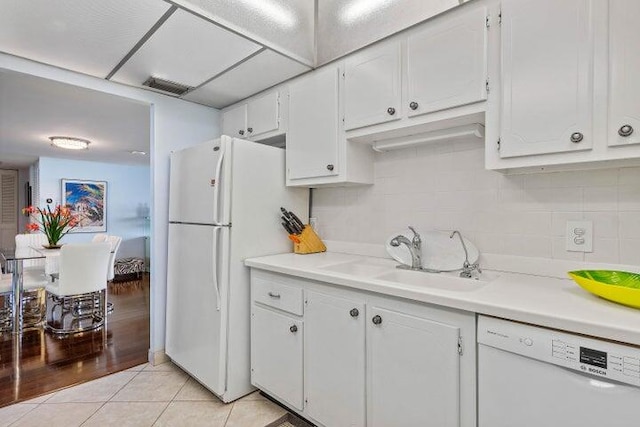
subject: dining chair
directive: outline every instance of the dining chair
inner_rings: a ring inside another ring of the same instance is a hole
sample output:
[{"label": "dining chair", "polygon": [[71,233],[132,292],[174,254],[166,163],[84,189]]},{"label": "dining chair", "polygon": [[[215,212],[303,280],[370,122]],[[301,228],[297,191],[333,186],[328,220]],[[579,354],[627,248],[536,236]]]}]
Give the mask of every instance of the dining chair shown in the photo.
[{"label": "dining chair", "polygon": [[[22,260],[23,274],[23,291],[22,295],[23,315],[23,327],[31,327],[39,325],[44,319],[45,313],[45,287],[47,283],[47,277],[51,274],[57,272],[57,259],[53,258],[41,258],[43,259]],[[15,236],[16,250],[29,247],[38,248],[48,244],[48,240],[45,234],[41,233],[35,233],[31,234],[19,234]]]},{"label": "dining chair", "polygon": [[109,236],[105,233],[100,233],[95,235],[94,235],[92,239],[92,243],[97,243],[104,242],[108,241]]},{"label": "dining chair", "polygon": [[13,319],[13,308],[12,287],[11,274],[0,274],[0,332],[12,331]]},{"label": "dining chair", "polygon": [[111,252],[109,262],[109,267],[107,279],[108,281],[112,281],[115,275],[115,271],[114,269],[117,252],[122,241],[122,237],[112,235],[108,235],[107,240],[111,246]]},{"label": "dining chair", "polygon": [[59,276],[56,281],[48,283],[46,287],[47,305],[46,329],[57,334],[71,334],[99,328],[105,325],[106,313],[106,293],[108,265],[111,249],[111,245],[107,242],[89,243],[66,244],[61,249],[59,260],[60,266]]}]

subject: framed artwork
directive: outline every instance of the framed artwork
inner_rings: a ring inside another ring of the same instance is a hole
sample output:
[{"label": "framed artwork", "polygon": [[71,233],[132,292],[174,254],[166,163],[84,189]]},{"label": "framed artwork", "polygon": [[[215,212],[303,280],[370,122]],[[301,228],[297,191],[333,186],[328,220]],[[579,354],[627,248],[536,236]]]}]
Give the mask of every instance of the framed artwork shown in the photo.
[{"label": "framed artwork", "polygon": [[99,232],[106,232],[107,228],[107,181],[101,181],[75,180],[69,179],[62,179],[62,200],[61,205],[69,207],[73,215],[77,215],[79,219],[79,224],[70,233],[77,233],[88,232],[92,233]]}]

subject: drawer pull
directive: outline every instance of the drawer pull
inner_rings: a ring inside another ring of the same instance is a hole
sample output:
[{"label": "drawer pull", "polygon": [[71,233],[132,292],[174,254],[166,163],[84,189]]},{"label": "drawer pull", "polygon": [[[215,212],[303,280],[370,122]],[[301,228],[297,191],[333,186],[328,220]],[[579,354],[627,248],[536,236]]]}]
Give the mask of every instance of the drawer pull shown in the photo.
[{"label": "drawer pull", "polygon": [[295,333],[299,330],[298,329],[297,325],[291,325],[289,329],[291,333]]},{"label": "drawer pull", "polygon": [[376,325],[380,325],[382,322],[382,317],[378,315],[376,315],[372,318],[372,322]]},{"label": "drawer pull", "polygon": [[281,297],[282,296],[278,293],[274,293],[270,291],[269,293],[268,291],[268,296],[275,299],[280,299]]},{"label": "drawer pull", "polygon": [[354,318],[359,316],[359,310],[356,308],[354,308],[350,310],[350,313],[351,317],[355,317]]}]

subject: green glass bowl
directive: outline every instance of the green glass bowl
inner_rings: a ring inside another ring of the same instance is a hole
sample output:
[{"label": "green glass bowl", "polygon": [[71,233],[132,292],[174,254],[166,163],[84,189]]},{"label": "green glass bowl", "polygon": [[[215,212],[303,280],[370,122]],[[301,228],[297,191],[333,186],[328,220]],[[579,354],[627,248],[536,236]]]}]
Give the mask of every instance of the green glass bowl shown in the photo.
[{"label": "green glass bowl", "polygon": [[640,308],[640,274],[630,272],[607,270],[580,270],[567,273],[580,286],[586,290],[605,299],[636,308]]}]

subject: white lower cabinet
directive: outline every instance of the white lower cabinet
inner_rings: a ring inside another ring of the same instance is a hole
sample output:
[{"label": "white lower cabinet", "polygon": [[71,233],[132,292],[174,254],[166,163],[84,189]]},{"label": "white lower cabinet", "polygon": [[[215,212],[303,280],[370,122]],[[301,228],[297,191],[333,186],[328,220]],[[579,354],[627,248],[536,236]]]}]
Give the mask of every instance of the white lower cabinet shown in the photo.
[{"label": "white lower cabinet", "polygon": [[278,313],[254,304],[252,308],[251,319],[251,373],[252,383],[259,388],[265,388],[276,397],[281,399],[295,409],[303,410],[303,322],[290,316]]},{"label": "white lower cabinet", "polygon": [[365,427],[365,308],[364,303],[315,292],[309,290],[306,295],[305,310],[305,361],[304,376],[306,403],[305,412],[314,420],[326,426]]},{"label": "white lower cabinet", "polygon": [[[252,273],[252,292],[257,293],[269,287],[268,282],[300,288],[304,293],[304,311],[300,317],[266,307],[254,295],[252,303],[252,383],[320,427],[476,427],[476,395],[475,314],[366,292],[353,290],[254,269]],[[291,334],[290,327],[297,325],[298,332]]]},{"label": "white lower cabinet", "polygon": [[372,427],[405,426],[442,427],[459,427],[460,397],[459,393],[460,375],[458,344],[461,330],[457,327],[418,317],[376,307],[371,307],[367,313],[367,352],[368,384],[367,391],[368,425]]}]

